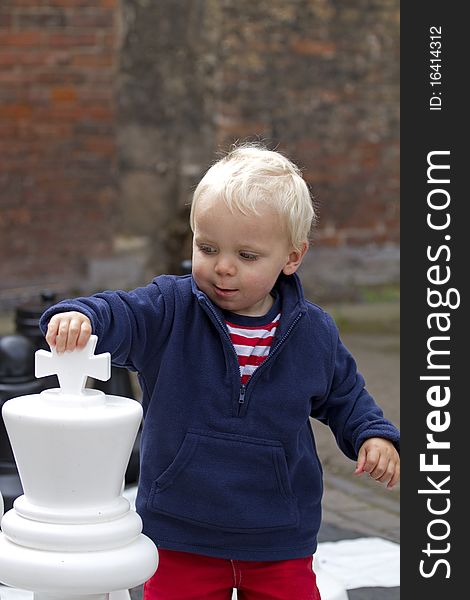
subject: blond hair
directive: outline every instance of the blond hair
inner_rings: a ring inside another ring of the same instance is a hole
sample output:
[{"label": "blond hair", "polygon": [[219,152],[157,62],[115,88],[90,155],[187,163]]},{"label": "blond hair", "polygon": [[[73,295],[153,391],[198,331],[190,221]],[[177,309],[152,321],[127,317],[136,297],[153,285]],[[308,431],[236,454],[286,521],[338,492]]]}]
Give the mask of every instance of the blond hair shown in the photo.
[{"label": "blond hair", "polygon": [[193,233],[195,228],[194,218],[196,205],[201,198],[206,196],[221,198],[232,212],[236,209],[245,214],[258,214],[257,207],[263,204],[274,208],[285,220],[292,245],[296,250],[300,250],[304,242],[308,240],[310,231],[315,219],[315,211],[308,187],[298,167],[287,158],[278,152],[269,150],[259,144],[245,144],[235,148],[224,157],[209,168],[195,189],[191,206],[190,223]]}]

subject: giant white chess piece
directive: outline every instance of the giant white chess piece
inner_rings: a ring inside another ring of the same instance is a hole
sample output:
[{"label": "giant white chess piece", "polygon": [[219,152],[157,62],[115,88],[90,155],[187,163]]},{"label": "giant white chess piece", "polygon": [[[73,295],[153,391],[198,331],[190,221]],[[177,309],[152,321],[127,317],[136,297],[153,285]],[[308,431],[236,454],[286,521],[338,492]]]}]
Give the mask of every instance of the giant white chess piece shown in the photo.
[{"label": "giant white chess piece", "polygon": [[314,572],[315,570],[317,584],[322,600],[348,600],[348,594],[342,583],[335,577],[323,569],[318,560],[314,560]]},{"label": "giant white chess piece", "polygon": [[97,338],[93,335],[85,349],[61,354],[41,350],[36,353],[36,377],[58,374],[60,387],[36,394],[12,399],[4,404],[3,416],[14,454],[24,491],[2,519],[0,538],[0,581],[7,585],[33,591],[35,600],[105,600],[110,592],[125,590],[141,584],[155,573],[158,561],[156,547],[142,532],[142,522],[121,493],[126,468],[142,416],[142,408],[137,401],[117,396],[105,396],[103,392],[84,388],[87,375],[104,380],[110,377],[110,353],[94,356]]}]

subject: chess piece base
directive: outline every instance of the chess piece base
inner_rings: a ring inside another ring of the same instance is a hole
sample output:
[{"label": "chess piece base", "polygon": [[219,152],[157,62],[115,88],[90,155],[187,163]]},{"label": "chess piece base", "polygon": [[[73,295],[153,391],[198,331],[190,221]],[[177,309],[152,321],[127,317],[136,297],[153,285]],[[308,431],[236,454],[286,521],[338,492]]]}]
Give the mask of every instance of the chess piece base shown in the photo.
[{"label": "chess piece base", "polygon": [[9,586],[33,591],[37,594],[60,595],[68,597],[102,594],[138,586],[155,572],[158,562],[158,555],[152,541],[144,535],[140,535],[124,547],[100,551],[84,552],[50,552],[20,546],[8,540],[5,535],[0,534],[0,560],[2,567],[2,582]]}]

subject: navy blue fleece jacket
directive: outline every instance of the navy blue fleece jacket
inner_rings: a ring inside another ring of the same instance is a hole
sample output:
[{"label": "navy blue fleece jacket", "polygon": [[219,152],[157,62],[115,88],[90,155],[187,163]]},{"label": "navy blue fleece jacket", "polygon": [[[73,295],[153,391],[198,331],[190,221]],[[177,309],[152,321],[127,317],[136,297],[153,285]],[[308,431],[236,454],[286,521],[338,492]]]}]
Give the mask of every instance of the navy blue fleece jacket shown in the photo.
[{"label": "navy blue fleece jacket", "polygon": [[237,357],[226,328],[222,312],[196,286],[191,276],[159,276],[146,286],[130,292],[103,292],[90,297],[64,301],[45,311],[40,324],[44,334],[52,314],[76,309],[89,317],[98,340],[97,352],[111,351],[113,363],[137,371],[143,392],[144,423],[141,447],[141,472],[136,506],[144,524],[144,531],[159,547],[239,560],[282,560],[314,554],[321,517],[322,471],[309,421],[309,415],[330,426],[342,451],[354,461],[361,445],[368,437],[385,437],[398,444],[399,434],[364,388],[364,382],[349,351],[342,344],[332,318],[319,307],[305,300],[298,275],[281,276],[276,284],[281,300],[281,319],[269,356],[242,388]]}]

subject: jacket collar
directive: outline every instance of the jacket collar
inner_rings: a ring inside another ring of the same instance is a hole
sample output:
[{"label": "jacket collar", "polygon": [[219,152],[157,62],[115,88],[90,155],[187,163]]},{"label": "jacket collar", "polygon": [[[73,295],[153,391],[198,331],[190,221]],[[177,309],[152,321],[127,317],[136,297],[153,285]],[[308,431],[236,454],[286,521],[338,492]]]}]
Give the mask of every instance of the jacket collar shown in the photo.
[{"label": "jacket collar", "polygon": [[[306,312],[307,308],[301,282],[297,274],[289,275],[288,276],[281,273],[276,282],[275,286],[279,291],[281,298],[281,308],[282,316],[278,331],[281,334],[288,329],[291,323],[298,315]],[[212,312],[216,314],[221,322],[225,322],[222,310],[209,299],[206,294],[199,289],[191,275],[191,281],[192,291],[201,305],[209,308]]]}]

